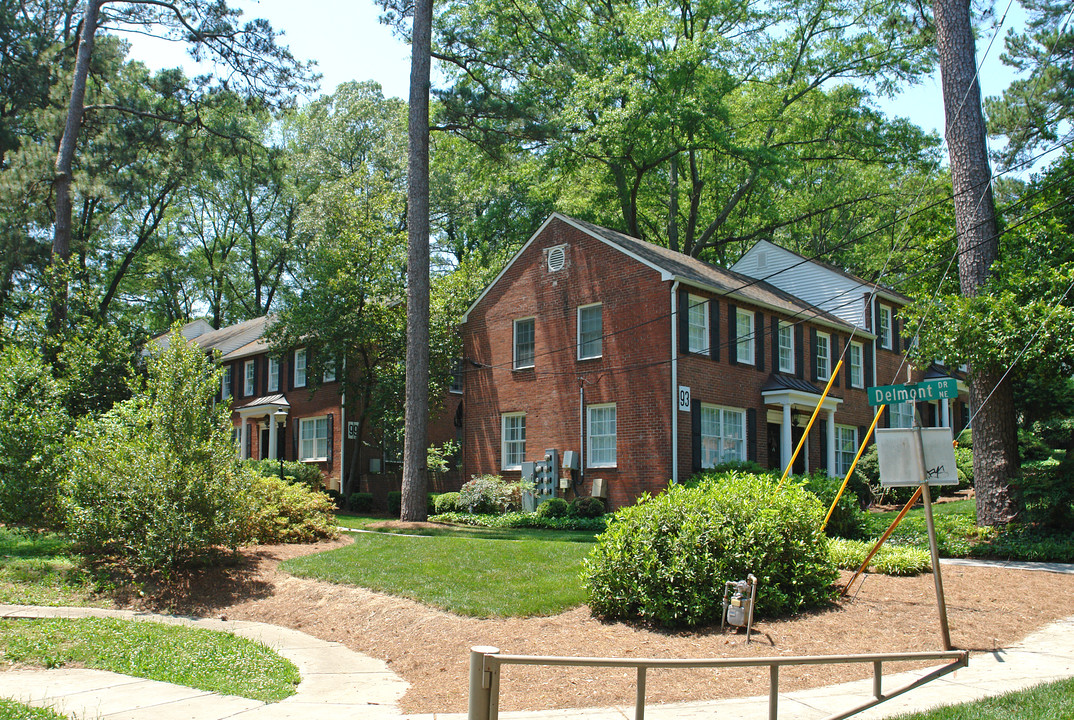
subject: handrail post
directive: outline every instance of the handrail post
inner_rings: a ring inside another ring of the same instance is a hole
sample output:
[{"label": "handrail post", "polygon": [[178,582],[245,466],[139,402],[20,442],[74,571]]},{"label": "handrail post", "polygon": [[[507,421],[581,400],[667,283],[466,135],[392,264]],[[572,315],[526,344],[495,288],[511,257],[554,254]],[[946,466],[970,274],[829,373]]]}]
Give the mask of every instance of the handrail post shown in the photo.
[{"label": "handrail post", "polygon": [[489,720],[491,703],[491,689],[485,669],[485,655],[499,653],[499,649],[491,646],[473,646],[470,651],[468,720]]},{"label": "handrail post", "polygon": [[779,674],[779,665],[773,663],[770,667],[769,713],[769,720],[777,720],[778,714],[778,696]]},{"label": "handrail post", "polygon": [[882,661],[875,661],[873,664],[874,668],[873,689],[873,694],[876,699],[880,699],[883,697],[882,692]]},{"label": "handrail post", "polygon": [[646,667],[640,664],[637,669],[637,686],[635,712],[635,720],[644,720],[646,687]]}]

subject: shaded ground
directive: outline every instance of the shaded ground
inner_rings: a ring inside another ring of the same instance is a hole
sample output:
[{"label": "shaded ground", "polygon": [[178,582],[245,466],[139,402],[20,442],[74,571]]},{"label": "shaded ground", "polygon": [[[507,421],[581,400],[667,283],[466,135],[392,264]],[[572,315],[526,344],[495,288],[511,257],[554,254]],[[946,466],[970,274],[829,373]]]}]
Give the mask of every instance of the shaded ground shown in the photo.
[{"label": "shaded ground", "polygon": [[[785,620],[756,622],[753,644],[746,644],[744,635],[722,634],[718,628],[687,632],[669,632],[591,618],[585,606],[555,616],[523,619],[479,619],[462,617],[363,589],[296,578],[277,571],[280,560],[338,547],[348,539],[310,545],[257,547],[245,551],[239,565],[194,574],[171,592],[160,592],[155,600],[131,598],[130,605],[158,610],[268,622],[290,627],[384,660],[412,686],[401,703],[406,712],[465,712],[466,706],[468,649],[475,645],[493,645],[510,654],[577,655],[632,657],[735,657],[941,650],[932,575],[904,579],[871,574],[853,596],[826,610]],[[954,646],[985,653],[1011,644],[1047,623],[1074,614],[1074,576],[987,568],[944,566],[943,579]],[[502,710],[632,704],[634,671],[568,670],[511,667],[504,670]],[[767,672],[756,670],[649,672],[647,685],[649,702],[673,702],[767,693]],[[793,690],[869,676],[870,666],[812,666],[781,671],[781,690]]]}]

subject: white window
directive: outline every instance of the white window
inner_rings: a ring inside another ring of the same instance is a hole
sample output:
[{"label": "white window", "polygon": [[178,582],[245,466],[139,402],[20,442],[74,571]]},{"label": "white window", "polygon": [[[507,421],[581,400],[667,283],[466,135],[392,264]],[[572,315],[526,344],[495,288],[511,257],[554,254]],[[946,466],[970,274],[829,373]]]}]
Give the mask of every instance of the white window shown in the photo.
[{"label": "white window", "polygon": [[754,313],[742,310],[736,310],[736,355],[738,363],[754,364]]},{"label": "white window", "polygon": [[255,362],[253,359],[245,361],[244,366],[244,385],[243,392],[244,396],[252,396],[255,392],[256,367]]},{"label": "white window", "polygon": [[299,419],[299,461],[325,461],[328,457],[328,416],[313,418],[305,418]]},{"label": "white window", "polygon": [[701,424],[702,466],[708,468],[727,462],[746,460],[745,436],[745,414],[744,410],[701,404]]},{"label": "white window", "polygon": [[535,318],[527,318],[514,321],[513,341],[514,355],[513,367],[517,369],[534,367],[535,354]]},{"label": "white window", "polygon": [[891,428],[909,428],[913,426],[914,411],[914,407],[913,403],[895,403],[887,405],[888,411],[888,426]]},{"label": "white window", "polygon": [[881,304],[879,312],[879,335],[881,339],[881,347],[888,349],[893,349],[892,322],[892,312],[891,307]]},{"label": "white window", "polygon": [[223,399],[227,399],[231,397],[232,379],[232,365],[228,365],[223,368],[223,372],[221,380],[221,396]]},{"label": "white window", "polygon": [[610,404],[587,406],[587,466],[592,467],[615,467],[617,462],[616,445],[617,433],[616,404]]},{"label": "white window", "polygon": [[781,321],[779,324],[778,333],[779,371],[785,373],[793,374],[795,370],[794,325],[787,323]]},{"label": "white window", "polygon": [[816,365],[816,375],[818,380],[825,380],[829,379],[830,367],[830,335],[823,333],[817,333],[816,346],[816,355],[815,359]]},{"label": "white window", "polygon": [[463,394],[463,377],[464,361],[461,359],[457,359],[453,366],[449,388],[449,392],[456,394]]},{"label": "white window", "polygon": [[861,343],[857,342],[851,342],[849,349],[849,378],[851,387],[862,388],[864,385],[863,362],[863,347]]},{"label": "white window", "polygon": [[596,358],[602,356],[602,305],[598,303],[578,308],[578,359],[584,359]]},{"label": "white window", "polygon": [[704,353],[709,351],[709,301],[702,297],[689,294],[688,299],[688,352]]},{"label": "white window", "polygon": [[306,387],[306,375],[307,353],[306,349],[302,348],[294,351],[294,364],[293,383],[294,387]]},{"label": "white window", "polygon": [[520,470],[525,456],[526,422],[524,413],[507,413],[502,415],[502,470]]},{"label": "white window", "polygon": [[279,392],[280,367],[280,362],[279,358],[271,357],[268,360],[267,383],[267,391],[274,392]]},{"label": "white window", "polygon": [[331,359],[326,362],[322,378],[323,383],[334,382],[337,378],[335,359]]},{"label": "white window", "polygon": [[837,475],[844,478],[849,469],[858,450],[857,429],[853,427],[837,425],[835,429],[835,467]]}]

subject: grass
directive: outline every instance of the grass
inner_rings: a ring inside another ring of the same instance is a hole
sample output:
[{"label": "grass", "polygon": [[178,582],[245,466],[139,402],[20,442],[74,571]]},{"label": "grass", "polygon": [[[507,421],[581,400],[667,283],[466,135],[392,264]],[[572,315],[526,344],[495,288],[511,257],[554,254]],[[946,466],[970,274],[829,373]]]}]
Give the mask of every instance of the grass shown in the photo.
[{"label": "grass", "polygon": [[262,644],[230,634],[189,627],[105,618],[8,620],[0,622],[0,655],[8,662],[52,668],[72,664],[181,685],[207,691],[240,696],[265,702],[275,702],[292,695],[300,677],[294,665]]},{"label": "grass", "polygon": [[0,698],[0,720],[69,720],[67,716],[48,708],[36,708],[8,699]]},{"label": "grass", "polygon": [[0,603],[64,606],[107,605],[94,595],[90,577],[79,565],[79,558],[73,553],[69,542],[61,536],[50,533],[33,533],[0,526]]},{"label": "grass", "polygon": [[892,720],[1068,720],[1074,716],[1074,678],[1064,681],[1039,685],[1032,688],[978,701],[933,710],[926,712],[901,715]]},{"label": "grass", "polygon": [[352,545],[315,555],[287,560],[280,568],[292,574],[341,584],[355,585],[400,596],[460,614],[481,617],[553,615],[585,602],[586,597],[580,581],[581,561],[593,545],[592,533],[451,527],[427,530],[422,538],[385,533],[358,533]]}]

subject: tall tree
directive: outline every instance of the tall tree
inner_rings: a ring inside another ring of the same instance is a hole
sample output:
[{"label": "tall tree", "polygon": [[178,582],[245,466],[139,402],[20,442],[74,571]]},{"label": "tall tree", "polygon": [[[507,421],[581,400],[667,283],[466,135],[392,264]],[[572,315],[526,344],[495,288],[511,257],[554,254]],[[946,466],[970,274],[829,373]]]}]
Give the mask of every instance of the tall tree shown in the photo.
[{"label": "tall tree", "polygon": [[[992,191],[985,125],[977,76],[975,45],[969,0],[934,0],[933,7],[940,64],[956,221],[959,275],[962,294],[971,299],[983,291],[999,251],[999,236]],[[1013,392],[1010,379],[1003,376],[1005,368],[994,362],[971,364],[969,377],[970,403],[973,414],[973,458],[978,522],[983,525],[1006,524],[1017,516],[1018,504],[1010,482],[1018,472],[1017,429],[1015,424]]]}]

